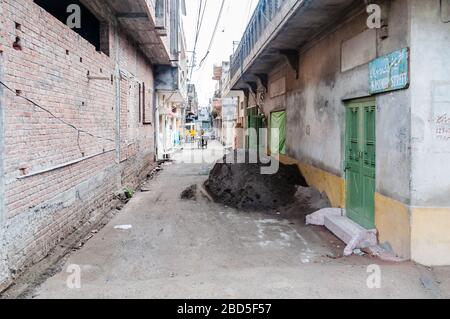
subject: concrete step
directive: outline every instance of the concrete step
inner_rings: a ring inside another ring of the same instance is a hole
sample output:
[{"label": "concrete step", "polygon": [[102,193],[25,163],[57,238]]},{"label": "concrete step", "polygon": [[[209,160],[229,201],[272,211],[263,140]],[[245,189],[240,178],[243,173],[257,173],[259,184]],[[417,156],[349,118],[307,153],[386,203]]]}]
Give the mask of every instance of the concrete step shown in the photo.
[{"label": "concrete step", "polygon": [[333,233],[339,238],[347,244],[351,241],[352,238],[365,231],[365,229],[345,216],[327,215],[324,219],[325,223],[325,227]]},{"label": "concrete step", "polygon": [[377,245],[377,238],[375,230],[368,230],[364,228],[345,216],[327,215],[325,218],[325,227],[347,244],[347,246],[344,252],[345,255],[350,255],[354,249],[359,248],[366,248],[372,246]]},{"label": "concrete step", "polygon": [[313,225],[324,226],[325,224],[325,216],[343,216],[347,215],[345,209],[337,208],[323,208],[325,209],[320,209],[320,210],[306,216],[306,225]]}]

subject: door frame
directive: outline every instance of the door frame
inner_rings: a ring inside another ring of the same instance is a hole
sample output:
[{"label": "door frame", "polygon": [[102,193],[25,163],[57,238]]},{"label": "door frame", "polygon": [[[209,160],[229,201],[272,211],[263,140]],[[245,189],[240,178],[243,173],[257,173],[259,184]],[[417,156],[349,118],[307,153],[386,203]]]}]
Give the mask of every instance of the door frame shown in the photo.
[{"label": "door frame", "polygon": [[[348,209],[349,197],[348,168],[347,169],[348,149],[348,135],[349,131],[348,128],[347,113],[352,106],[357,106],[362,109],[369,106],[375,107],[374,115],[375,115],[374,122],[375,120],[374,126],[375,132],[374,136],[375,142],[374,146],[375,150],[375,158],[377,149],[376,144],[377,111],[376,113],[377,105],[377,101],[375,96],[362,98],[352,99],[343,101],[345,107],[344,126],[344,157],[343,164],[345,180],[345,205]],[[373,200],[375,200],[376,184],[377,177],[376,172],[376,164],[375,162],[374,175],[374,196]],[[373,219],[372,223],[375,228],[375,207],[373,207]],[[359,141],[361,147],[365,140],[365,132],[363,137],[361,137],[364,141]],[[364,125],[358,129],[360,129],[360,131],[364,131],[365,125]]]}]

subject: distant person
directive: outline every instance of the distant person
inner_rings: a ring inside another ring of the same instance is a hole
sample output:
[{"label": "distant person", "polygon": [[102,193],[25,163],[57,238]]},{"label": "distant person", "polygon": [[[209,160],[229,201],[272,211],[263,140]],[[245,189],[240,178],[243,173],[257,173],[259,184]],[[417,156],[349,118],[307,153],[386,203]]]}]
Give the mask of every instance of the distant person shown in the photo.
[{"label": "distant person", "polygon": [[201,147],[204,148],[202,147],[207,147],[207,141],[205,137],[205,130],[203,129],[201,129]]}]

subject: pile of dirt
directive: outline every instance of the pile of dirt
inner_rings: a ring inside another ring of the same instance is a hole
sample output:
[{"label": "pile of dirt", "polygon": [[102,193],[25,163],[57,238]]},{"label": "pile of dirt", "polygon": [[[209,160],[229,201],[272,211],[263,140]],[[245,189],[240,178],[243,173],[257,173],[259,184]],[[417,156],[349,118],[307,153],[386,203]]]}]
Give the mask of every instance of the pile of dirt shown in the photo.
[{"label": "pile of dirt", "polygon": [[311,212],[311,213],[319,210],[324,208],[331,207],[330,201],[325,193],[321,193],[316,189],[312,187],[306,187],[298,186],[297,191],[295,195],[295,200],[296,208],[302,208],[303,211]]},{"label": "pile of dirt", "polygon": [[181,193],[181,199],[186,200],[196,200],[197,196],[197,185],[193,184],[195,185],[192,185],[186,189]]},{"label": "pile of dirt", "polygon": [[236,153],[226,156],[223,161],[216,163],[210,174],[208,179],[205,183],[206,190],[210,193],[214,200],[228,206],[244,210],[271,210],[279,208],[295,202],[298,186],[306,187],[308,186],[303,176],[296,165],[285,165],[279,162],[279,170],[274,174],[261,174],[262,167],[270,165],[260,163],[267,163],[269,158],[262,159],[257,163],[249,163],[249,156],[248,151],[245,155],[245,159],[244,163],[231,163],[230,156],[235,158],[244,158],[243,154]]}]

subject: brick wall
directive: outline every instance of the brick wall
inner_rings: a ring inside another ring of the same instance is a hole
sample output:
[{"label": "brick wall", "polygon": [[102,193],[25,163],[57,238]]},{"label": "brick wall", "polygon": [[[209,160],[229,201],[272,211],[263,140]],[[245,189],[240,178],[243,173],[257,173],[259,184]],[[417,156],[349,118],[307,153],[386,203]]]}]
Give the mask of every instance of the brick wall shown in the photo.
[{"label": "brick wall", "polygon": [[[2,86],[0,84],[0,223],[3,223],[5,210],[4,205],[4,165],[3,167],[4,159],[4,117],[3,94],[4,91]],[[3,53],[2,55],[4,44],[4,27],[3,4],[3,0],[0,0],[0,81],[2,81],[3,75]],[[3,232],[2,227],[0,227],[0,281],[7,276],[6,256],[6,252],[3,245],[3,241],[1,241],[3,237]],[[1,290],[1,283],[0,288]]]},{"label": "brick wall", "polygon": [[[109,56],[96,51],[95,47],[30,0],[0,0],[1,9],[0,22],[0,71],[2,60],[4,72],[0,77],[14,92],[5,89],[0,101],[4,112],[4,167],[5,205],[0,220],[1,250],[5,256],[0,255],[0,284],[9,280],[23,268],[42,259],[57,243],[93,214],[104,213],[110,209],[114,192],[126,186],[135,187],[152,167],[154,158],[153,126],[142,124],[142,87],[153,88],[153,70],[151,65],[135,47],[125,34],[112,26],[116,24],[112,17],[109,23]],[[113,80],[89,80],[87,75],[104,77]],[[50,112],[43,110],[21,97],[29,98]],[[117,57],[121,79],[116,76],[116,61]],[[19,39],[20,48],[12,45]],[[152,91],[147,89],[146,95],[150,95]],[[148,97],[145,103],[153,103]],[[121,111],[116,112],[117,105]]]}]

